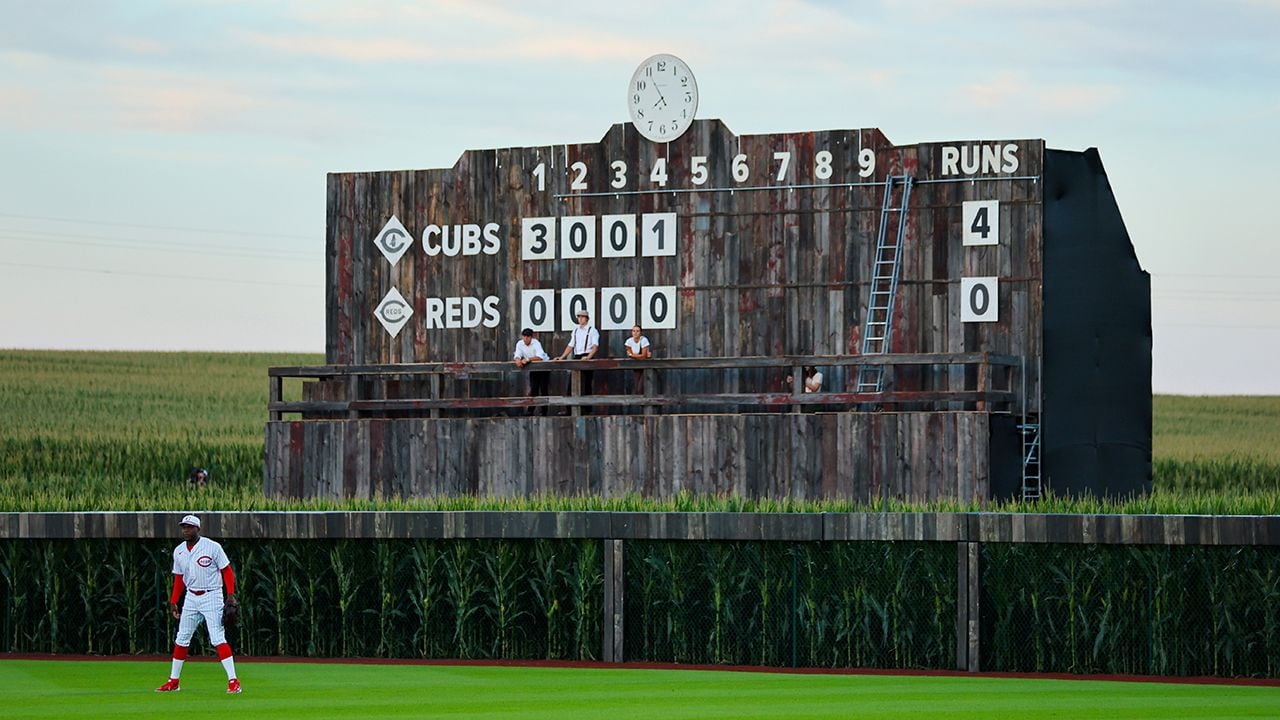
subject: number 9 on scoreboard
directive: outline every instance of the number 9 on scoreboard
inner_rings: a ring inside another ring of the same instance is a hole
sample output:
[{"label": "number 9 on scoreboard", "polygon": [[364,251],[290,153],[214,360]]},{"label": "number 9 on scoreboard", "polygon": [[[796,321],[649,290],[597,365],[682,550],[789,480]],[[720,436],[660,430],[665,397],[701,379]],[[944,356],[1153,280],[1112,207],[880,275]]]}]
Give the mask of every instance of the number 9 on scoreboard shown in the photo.
[{"label": "number 9 on scoreboard", "polygon": [[975,277],[973,278],[961,278],[960,284],[961,302],[961,323],[982,322],[998,322],[998,277]]}]

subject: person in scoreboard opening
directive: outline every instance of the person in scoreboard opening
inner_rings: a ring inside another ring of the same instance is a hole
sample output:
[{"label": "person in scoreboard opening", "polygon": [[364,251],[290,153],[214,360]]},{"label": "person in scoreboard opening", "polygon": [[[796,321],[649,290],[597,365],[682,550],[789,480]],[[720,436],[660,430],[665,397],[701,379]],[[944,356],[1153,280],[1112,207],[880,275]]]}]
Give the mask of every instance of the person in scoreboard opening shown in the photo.
[{"label": "person in scoreboard opening", "polygon": [[170,612],[179,623],[172,660],[170,677],[156,692],[179,692],[179,679],[192,637],[202,619],[205,623],[212,643],[228,677],[228,693],[240,694],[241,687],[236,675],[232,650],[226,641],[223,618],[224,606],[223,589],[226,593],[225,605],[238,609],[239,603],[235,596],[235,577],[229,560],[220,544],[200,535],[201,522],[199,517],[188,514],[181,519],[179,525],[183,541],[173,551],[173,568],[174,582],[170,600]]},{"label": "person in scoreboard opening", "polygon": [[[521,333],[521,339],[517,342],[514,353],[514,360],[517,367],[522,369],[531,363],[542,361],[549,361],[549,357],[538,340],[534,336],[533,330],[529,328],[524,328]],[[528,386],[527,395],[531,397],[544,396],[548,395],[549,379],[549,372],[530,370],[528,376]],[[526,414],[532,415],[539,411],[545,416],[548,409],[546,405],[539,407],[529,407]]]},{"label": "person in scoreboard opening", "polygon": [[[809,393],[820,392],[824,376],[813,366],[804,366],[803,392]],[[794,376],[788,375],[785,381],[787,389],[790,390],[793,385]]]},{"label": "person in scoreboard opening", "polygon": [[[631,331],[631,335],[624,343],[629,359],[650,359],[652,355],[649,340],[642,333],[640,325],[634,325]],[[633,394],[644,394],[645,371],[641,369],[633,370]]]},{"label": "person in scoreboard opening", "polygon": [[[578,325],[572,332],[570,340],[563,353],[557,359],[563,360],[571,355],[573,359],[589,360],[594,358],[599,348],[599,332],[595,327],[590,325],[590,316],[586,310],[580,310],[577,314]],[[585,370],[581,372],[582,395],[592,395],[593,371]],[[584,407],[583,412],[589,412],[590,408]]]}]

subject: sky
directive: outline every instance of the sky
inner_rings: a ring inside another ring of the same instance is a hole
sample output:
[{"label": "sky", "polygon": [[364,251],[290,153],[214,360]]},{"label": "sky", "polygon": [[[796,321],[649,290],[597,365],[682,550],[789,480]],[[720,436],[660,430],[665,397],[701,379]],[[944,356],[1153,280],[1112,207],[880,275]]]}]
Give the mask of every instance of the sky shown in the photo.
[{"label": "sky", "polygon": [[1280,394],[1280,215],[1276,210],[1280,144],[1280,0],[1135,2],[1002,0],[904,2],[531,2],[173,1],[85,2],[0,0],[0,348],[324,352],[325,177],[328,172],[450,167],[465,150],[597,141],[628,114],[622,92],[637,64],[657,52],[684,58],[699,80],[701,118],[719,118],[738,134],[877,127],[897,145],[948,140],[1043,138],[1052,149],[1098,148],[1140,262],[1153,276],[1154,391],[1184,394]]}]

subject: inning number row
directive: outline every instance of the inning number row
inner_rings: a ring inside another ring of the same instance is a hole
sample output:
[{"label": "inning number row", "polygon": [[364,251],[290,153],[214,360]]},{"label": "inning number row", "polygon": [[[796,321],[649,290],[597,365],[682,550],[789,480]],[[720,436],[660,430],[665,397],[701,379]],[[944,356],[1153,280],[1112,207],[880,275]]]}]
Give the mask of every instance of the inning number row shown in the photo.
[{"label": "inning number row", "polygon": [[[795,168],[798,163],[792,163],[792,152],[781,151],[772,153],[773,167],[772,181],[778,183],[795,182]],[[707,184],[711,176],[708,156],[692,156],[687,169],[688,179],[694,187]],[[820,150],[812,156],[813,180],[830,180],[834,173],[834,156],[830,151]],[[666,187],[675,169],[664,157],[657,157],[647,173],[650,186]],[[609,187],[616,190],[626,190],[632,181],[627,163],[621,159],[609,163]],[[577,161],[568,166],[569,190],[573,192],[588,190],[589,167],[585,162]],[[750,181],[752,170],[749,155],[738,153],[730,160],[730,173],[734,183],[741,184]],[[858,177],[866,178],[875,174],[876,156],[870,148],[864,148],[857,153]],[[544,161],[531,171],[539,192],[546,192],[547,167]],[[641,170],[636,173],[635,181],[637,186],[646,173]]]}]

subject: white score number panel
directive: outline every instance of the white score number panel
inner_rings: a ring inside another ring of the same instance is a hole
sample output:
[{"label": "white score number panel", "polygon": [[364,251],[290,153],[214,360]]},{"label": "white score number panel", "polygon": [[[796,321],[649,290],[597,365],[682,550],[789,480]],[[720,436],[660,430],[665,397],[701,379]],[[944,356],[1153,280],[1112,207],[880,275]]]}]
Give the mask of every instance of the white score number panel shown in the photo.
[{"label": "white score number panel", "polygon": [[[998,277],[962,277],[960,283],[961,323],[999,322]],[[999,200],[980,200],[962,202],[962,247],[999,246]]]},{"label": "white score number panel", "polygon": [[540,332],[554,332],[559,324],[559,331],[570,331],[577,326],[577,313],[584,309],[590,314],[591,324],[601,330],[629,330],[638,323],[644,329],[676,329],[676,286],[646,286],[642,287],[612,287],[600,289],[600,308],[595,305],[597,289],[585,288],[523,290],[521,298],[522,312],[521,326]]},{"label": "white score number panel", "polygon": [[[557,256],[562,259],[579,259],[636,257],[638,246],[641,257],[675,256],[678,227],[675,213],[648,213],[640,215],[573,216],[524,218],[521,222],[521,260],[526,261],[556,260]],[[637,244],[637,216],[639,221]]]}]

